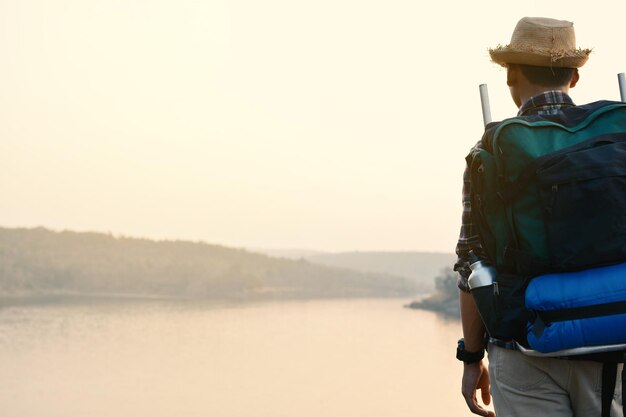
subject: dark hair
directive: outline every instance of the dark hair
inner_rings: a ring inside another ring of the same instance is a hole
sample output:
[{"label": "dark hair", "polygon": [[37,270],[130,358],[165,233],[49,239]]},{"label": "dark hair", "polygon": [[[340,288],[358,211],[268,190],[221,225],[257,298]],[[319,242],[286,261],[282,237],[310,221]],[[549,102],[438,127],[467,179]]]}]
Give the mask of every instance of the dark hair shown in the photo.
[{"label": "dark hair", "polygon": [[569,84],[575,71],[575,68],[551,67],[542,67],[518,64],[514,64],[519,67],[524,75],[531,83],[548,87],[561,87]]}]

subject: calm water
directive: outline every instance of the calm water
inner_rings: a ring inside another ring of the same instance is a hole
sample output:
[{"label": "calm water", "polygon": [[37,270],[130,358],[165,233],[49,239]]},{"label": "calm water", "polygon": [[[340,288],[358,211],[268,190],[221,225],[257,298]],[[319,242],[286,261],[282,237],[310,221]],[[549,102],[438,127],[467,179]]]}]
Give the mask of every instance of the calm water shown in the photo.
[{"label": "calm water", "polygon": [[469,416],[460,394],[460,364],[453,358],[455,343],[460,333],[460,324],[440,319],[433,313],[402,308],[406,300],[344,300],[274,303],[224,307],[162,302],[5,307],[0,310],[0,415],[7,417],[117,417],[185,417],[190,416],[233,417],[324,417]]}]

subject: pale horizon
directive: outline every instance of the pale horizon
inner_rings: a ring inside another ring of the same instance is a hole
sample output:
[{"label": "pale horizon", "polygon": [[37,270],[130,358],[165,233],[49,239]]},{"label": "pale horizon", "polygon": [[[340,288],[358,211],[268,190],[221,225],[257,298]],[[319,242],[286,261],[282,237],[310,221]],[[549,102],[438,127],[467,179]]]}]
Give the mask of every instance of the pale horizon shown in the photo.
[{"label": "pale horizon", "polygon": [[617,73],[626,71],[626,58],[617,29],[621,28],[626,2],[611,1],[592,9],[583,1],[527,2],[512,10],[497,1],[419,4],[399,0],[366,4],[352,0],[323,0],[314,4],[273,0],[261,3],[248,0],[103,2],[94,0],[7,0],[2,3],[0,126],[1,199],[0,226],[95,232],[139,238],[198,241],[238,248],[260,248],[276,250],[453,252],[460,225],[463,158],[482,133],[478,84],[488,83],[494,120],[512,116],[517,112],[508,94],[504,71],[489,60],[487,48],[507,43],[517,20],[524,16],[545,16],[570,20],[575,24],[578,46],[594,48],[588,63],[580,70],[581,81],[570,93],[577,104],[604,99],[619,100]]}]

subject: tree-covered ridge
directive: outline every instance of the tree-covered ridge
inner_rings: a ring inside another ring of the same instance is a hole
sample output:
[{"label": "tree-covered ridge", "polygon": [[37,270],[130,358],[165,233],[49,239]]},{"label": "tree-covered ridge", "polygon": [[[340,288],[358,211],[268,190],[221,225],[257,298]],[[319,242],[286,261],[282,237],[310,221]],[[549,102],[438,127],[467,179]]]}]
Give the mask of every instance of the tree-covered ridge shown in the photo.
[{"label": "tree-covered ridge", "polygon": [[315,265],[303,260],[279,259],[243,250],[208,244],[183,241],[163,241],[113,236],[99,233],[55,232],[43,228],[29,229],[16,229],[0,228],[0,296],[63,294],[96,295],[100,294],[172,296],[219,299],[308,298],[320,297],[413,295],[415,290],[414,281],[390,275],[366,273]]}]

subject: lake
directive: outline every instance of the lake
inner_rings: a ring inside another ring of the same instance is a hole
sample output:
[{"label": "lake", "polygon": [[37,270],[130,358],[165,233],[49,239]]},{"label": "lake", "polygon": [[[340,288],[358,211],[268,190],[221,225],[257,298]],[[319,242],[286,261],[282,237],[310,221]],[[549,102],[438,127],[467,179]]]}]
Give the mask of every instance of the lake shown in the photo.
[{"label": "lake", "polygon": [[461,333],[459,322],[446,320],[431,312],[402,308],[407,299],[342,300],[278,302],[220,306],[202,302],[134,301],[11,306],[0,308],[0,415],[10,417],[113,417],[117,416],[142,417],[254,417],[328,417],[459,416],[470,415],[460,394],[461,364],[454,359],[456,341]]}]

